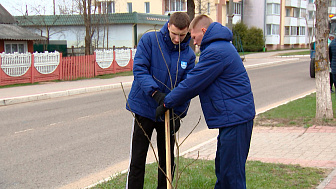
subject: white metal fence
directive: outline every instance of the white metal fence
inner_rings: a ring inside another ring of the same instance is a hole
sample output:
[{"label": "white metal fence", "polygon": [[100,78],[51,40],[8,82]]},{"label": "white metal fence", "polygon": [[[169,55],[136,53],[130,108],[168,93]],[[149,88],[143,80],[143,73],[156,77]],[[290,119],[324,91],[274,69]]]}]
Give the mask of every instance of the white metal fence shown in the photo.
[{"label": "white metal fence", "polygon": [[[112,49],[110,50],[97,50],[95,51],[96,55],[96,61],[98,65],[102,68],[107,68],[111,66],[112,62],[114,59],[113,55],[113,51]],[[136,51],[136,49],[126,49],[127,50],[121,49],[116,49],[115,52],[115,60],[119,66],[124,67],[128,64],[131,59],[131,56],[130,51],[132,50],[132,60],[134,57],[134,55]]]},{"label": "white metal fence", "polygon": [[[9,76],[16,77],[24,75],[28,71],[31,66],[32,62],[31,55],[30,53],[21,53],[5,54],[4,51],[1,55],[1,69]],[[43,74],[49,74],[54,72],[60,63],[60,53],[55,51],[55,52],[34,53],[34,66],[39,73]],[[104,69],[110,67],[113,61],[113,50],[96,50],[96,61],[99,66]],[[115,49],[115,55],[116,61],[119,66],[124,67],[128,64],[131,58],[130,50],[132,50],[132,58],[133,60],[136,50],[137,49],[125,49],[127,50],[119,49]]]},{"label": "white metal fence", "polygon": [[23,75],[28,71],[31,66],[31,55],[30,53],[26,53],[22,54],[23,53],[17,53],[9,54],[1,53],[1,69],[8,75],[14,77],[22,76]]},{"label": "white metal fence", "polygon": [[55,51],[55,52],[36,53],[32,53],[34,54],[34,65],[37,70],[42,74],[49,74],[55,71],[58,66],[60,62],[60,53]]}]

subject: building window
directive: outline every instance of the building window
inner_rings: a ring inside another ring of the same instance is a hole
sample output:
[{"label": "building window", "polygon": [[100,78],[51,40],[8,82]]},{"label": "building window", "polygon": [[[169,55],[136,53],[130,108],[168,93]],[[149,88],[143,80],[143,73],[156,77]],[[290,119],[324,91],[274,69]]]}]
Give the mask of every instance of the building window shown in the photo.
[{"label": "building window", "polygon": [[301,17],[304,18],[306,17],[306,9],[301,9],[300,14],[301,12]]},{"label": "building window", "polygon": [[280,15],[280,4],[278,4],[268,3],[267,6],[267,14],[270,15],[275,15],[273,14],[277,15]]},{"label": "building window", "polygon": [[207,14],[210,15],[210,3],[208,1],[207,8]]},{"label": "building window", "polygon": [[291,26],[291,35],[295,35],[293,36],[297,35],[297,27],[295,26]]},{"label": "building window", "polygon": [[101,2],[100,7],[102,11],[103,15],[104,14],[108,13],[107,14],[115,13],[115,5],[114,1],[107,1],[105,2]]},{"label": "building window", "polygon": [[285,26],[285,35],[289,35],[290,33],[290,27],[289,26]]},{"label": "building window", "polygon": [[314,11],[308,11],[308,18],[309,20],[313,20],[314,18]]},{"label": "building window", "polygon": [[127,11],[128,13],[132,13],[132,4],[133,3],[129,2],[127,4]]},{"label": "building window", "polygon": [[294,8],[294,16],[295,18],[299,18],[300,16],[300,9],[298,8]]},{"label": "building window", "polygon": [[169,12],[182,11],[186,11],[186,1],[184,0],[165,0],[165,12]]},{"label": "building window", "polygon": [[150,3],[149,2],[145,2],[145,13],[150,13]]},{"label": "building window", "polygon": [[12,53],[16,52],[21,53],[26,53],[27,51],[27,43],[25,42],[5,42],[5,53]]},{"label": "building window", "polygon": [[309,0],[309,3],[314,3],[314,0]]},{"label": "building window", "polygon": [[304,36],[305,34],[305,27],[301,26],[297,28],[299,28],[299,35],[303,36],[302,35]]},{"label": "building window", "polygon": [[336,0],[331,0],[329,1],[330,3],[330,7],[336,7]]},{"label": "building window", "polygon": [[279,25],[272,24],[268,24],[266,25],[267,31],[267,35],[279,35]]},{"label": "building window", "polygon": [[239,15],[241,15],[241,3],[234,3],[234,14]]},{"label": "building window", "polygon": [[290,8],[289,8],[284,9],[286,10],[286,17],[290,17],[291,16],[290,13]]}]

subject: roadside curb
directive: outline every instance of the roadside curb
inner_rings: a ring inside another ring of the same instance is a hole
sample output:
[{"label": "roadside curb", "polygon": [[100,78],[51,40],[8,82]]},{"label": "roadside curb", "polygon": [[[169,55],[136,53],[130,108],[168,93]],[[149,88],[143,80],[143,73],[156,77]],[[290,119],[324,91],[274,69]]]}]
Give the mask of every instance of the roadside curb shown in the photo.
[{"label": "roadside curb", "polygon": [[257,64],[250,65],[246,65],[245,68],[248,69],[255,68],[259,67],[272,65],[278,63],[292,61],[299,60],[299,58],[294,58],[290,59],[282,60],[270,62]]},{"label": "roadside curb", "polygon": [[[112,89],[121,88],[121,84],[122,83],[115,83],[117,84],[104,85],[91,87],[87,87],[62,91],[52,92],[48,93],[44,93],[32,95],[9,98],[0,99],[0,106],[4,106],[16,104],[20,103],[36,101],[49,99],[54,98],[69,96],[94,92],[103,91]],[[132,85],[132,82],[126,82],[122,84],[127,87]]]},{"label": "roadside curb", "polygon": [[324,189],[327,185],[328,187],[328,185],[336,176],[336,169],[335,169],[320,183],[321,184],[317,186],[316,189]]}]

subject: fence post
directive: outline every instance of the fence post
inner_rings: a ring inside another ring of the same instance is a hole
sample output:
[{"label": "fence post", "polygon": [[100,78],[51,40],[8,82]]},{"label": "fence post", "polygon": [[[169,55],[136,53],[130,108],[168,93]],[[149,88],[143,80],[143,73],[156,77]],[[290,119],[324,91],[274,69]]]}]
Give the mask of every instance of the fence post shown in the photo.
[{"label": "fence post", "polygon": [[2,58],[0,54],[0,86],[2,86],[1,82],[2,76],[2,67],[1,69],[2,62]]},{"label": "fence post", "polygon": [[116,59],[115,50],[113,50],[113,58],[112,63],[113,69],[113,73],[116,73],[116,69],[117,65]]},{"label": "fence post", "polygon": [[34,83],[34,76],[35,78],[34,73],[35,73],[34,70],[35,69],[34,62],[34,54],[31,54],[31,83]]},{"label": "fence post", "polygon": [[96,52],[94,52],[94,77],[98,76],[97,75],[97,67],[96,56]]},{"label": "fence post", "polygon": [[133,69],[133,60],[132,55],[133,53],[131,48],[130,51],[130,60],[129,64],[130,62],[130,68],[132,72]]},{"label": "fence post", "polygon": [[62,80],[63,79],[62,74],[63,73],[62,70],[62,64],[63,66],[62,61],[63,63],[62,57],[62,53],[60,53],[59,60],[59,80]]}]

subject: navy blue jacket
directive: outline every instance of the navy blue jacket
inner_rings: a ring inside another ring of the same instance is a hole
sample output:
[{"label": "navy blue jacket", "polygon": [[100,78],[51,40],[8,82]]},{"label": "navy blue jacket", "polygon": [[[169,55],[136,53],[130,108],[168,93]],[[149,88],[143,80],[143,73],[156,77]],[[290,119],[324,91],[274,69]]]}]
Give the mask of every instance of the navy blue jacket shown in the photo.
[{"label": "navy blue jacket", "polygon": [[329,46],[329,59],[330,63],[331,71],[332,74],[336,74],[336,41],[335,39],[333,40],[332,41]]},{"label": "navy blue jacket", "polygon": [[167,95],[164,101],[166,107],[170,108],[177,106],[194,97],[199,95],[202,108],[206,122],[209,128],[218,128],[236,125],[252,120],[255,116],[255,109],[254,100],[248,75],[240,57],[235,48],[230,42],[232,39],[232,32],[226,27],[214,21],[208,28],[203,37],[200,48],[201,52],[200,59],[192,71],[187,74],[187,79],[181,82],[171,93]]},{"label": "navy blue jacket", "polygon": [[[126,109],[144,117],[151,119],[155,122],[155,111],[158,105],[152,97],[153,92],[157,90],[167,94],[179,83],[186,78],[187,73],[195,66],[195,55],[192,49],[189,47],[190,35],[188,35],[180,45],[174,45],[170,38],[168,28],[168,21],[159,32],[149,32],[144,34],[140,40],[137,49],[134,59],[134,64],[133,69],[134,79],[131,90],[128,97],[128,104],[126,104]],[[174,113],[183,117],[186,115],[188,107],[189,101],[186,100],[174,109]]]}]

